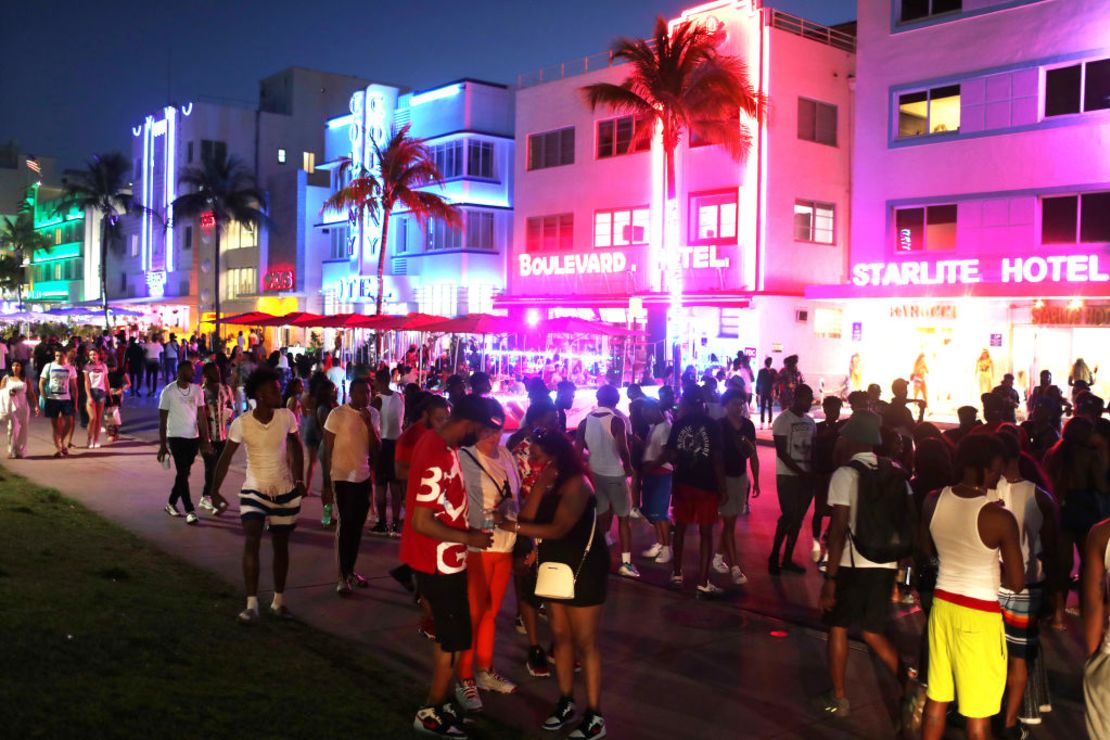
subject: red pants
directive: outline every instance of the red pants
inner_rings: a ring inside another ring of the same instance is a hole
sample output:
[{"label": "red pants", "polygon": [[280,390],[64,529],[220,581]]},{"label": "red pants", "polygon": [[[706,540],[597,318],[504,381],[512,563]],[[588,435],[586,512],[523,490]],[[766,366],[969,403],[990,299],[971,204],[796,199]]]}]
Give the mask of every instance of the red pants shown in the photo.
[{"label": "red pants", "polygon": [[472,649],[462,652],[458,667],[459,678],[469,679],[474,677],[474,664],[483,669],[491,668],[495,638],[495,623],[512,574],[512,554],[508,552],[469,552],[467,558],[468,594],[473,634]]}]

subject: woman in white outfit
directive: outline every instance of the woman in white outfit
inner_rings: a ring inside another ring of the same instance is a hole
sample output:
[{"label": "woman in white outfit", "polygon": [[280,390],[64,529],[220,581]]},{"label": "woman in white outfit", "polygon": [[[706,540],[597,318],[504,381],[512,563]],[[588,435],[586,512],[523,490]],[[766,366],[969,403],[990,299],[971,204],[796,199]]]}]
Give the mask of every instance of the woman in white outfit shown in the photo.
[{"label": "woman in white outfit", "polygon": [[0,407],[7,411],[8,427],[8,458],[22,458],[27,452],[27,433],[29,421],[32,410],[37,417],[39,412],[34,383],[28,383],[26,377],[26,368],[21,360],[16,359],[11,362],[11,374],[0,379]]},{"label": "woman in white outfit", "polygon": [[89,417],[89,422],[87,432],[87,448],[100,448],[100,434],[102,427],[106,402],[109,393],[108,370],[106,363],[106,353],[102,350],[96,350],[84,369],[84,382],[86,387],[87,409]]}]

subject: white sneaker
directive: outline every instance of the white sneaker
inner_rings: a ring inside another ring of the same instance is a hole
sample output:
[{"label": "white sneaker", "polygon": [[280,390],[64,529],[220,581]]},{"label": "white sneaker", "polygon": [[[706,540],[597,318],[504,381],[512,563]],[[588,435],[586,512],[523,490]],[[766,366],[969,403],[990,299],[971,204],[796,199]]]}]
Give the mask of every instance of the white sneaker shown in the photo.
[{"label": "white sneaker", "polygon": [[633,506],[630,510],[629,515],[630,519],[642,519],[643,515],[638,507]]},{"label": "white sneaker", "polygon": [[181,515],[175,506],[168,503],[164,507],[164,511],[168,514],[173,517],[180,517]]},{"label": "white sneaker", "polygon": [[724,561],[723,555],[718,553],[714,555],[712,563],[712,568],[716,573],[723,574],[729,573],[729,567]]},{"label": "white sneaker", "polygon": [[469,712],[476,712],[482,710],[482,703],[479,694],[477,685],[475,679],[461,679],[455,689],[456,699],[463,709]]},{"label": "white sneaker", "polygon": [[748,578],[739,567],[734,565],[730,571],[732,580],[735,585],[744,585],[748,582]]},{"label": "white sneaker", "polygon": [[660,551],[654,562],[658,564],[666,564],[672,562],[673,558],[673,552],[671,546],[663,546]]},{"label": "white sneaker", "polygon": [[187,524],[193,525],[198,522],[198,518],[195,512],[188,512],[185,518]]},{"label": "white sneaker", "polygon": [[664,546],[658,543],[655,543],[649,548],[641,553],[642,558],[655,559],[660,553],[663,550]]},{"label": "white sneaker", "polygon": [[618,570],[618,575],[629,578],[639,578],[640,574],[637,568],[630,562],[622,562],[622,563]]},{"label": "white sneaker", "polygon": [[820,562],[822,555],[822,547],[820,541],[814,538],[811,549],[811,558],[812,562],[816,563]]},{"label": "white sneaker", "polygon": [[212,503],[210,496],[202,496],[198,504],[198,508],[211,513],[215,512],[215,507]]},{"label": "white sneaker", "polygon": [[516,684],[499,674],[496,670],[491,669],[487,671],[477,671],[475,676],[477,685],[479,689],[505,694],[514,693],[517,688]]}]

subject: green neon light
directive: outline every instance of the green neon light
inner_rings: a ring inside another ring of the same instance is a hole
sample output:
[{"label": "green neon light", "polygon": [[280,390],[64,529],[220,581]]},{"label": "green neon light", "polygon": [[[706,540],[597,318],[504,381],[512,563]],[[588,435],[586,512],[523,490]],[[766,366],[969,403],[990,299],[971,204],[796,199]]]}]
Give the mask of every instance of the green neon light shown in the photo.
[{"label": "green neon light", "polygon": [[35,249],[32,258],[32,263],[36,264],[81,256],[82,242],[71,242],[40,249]]}]

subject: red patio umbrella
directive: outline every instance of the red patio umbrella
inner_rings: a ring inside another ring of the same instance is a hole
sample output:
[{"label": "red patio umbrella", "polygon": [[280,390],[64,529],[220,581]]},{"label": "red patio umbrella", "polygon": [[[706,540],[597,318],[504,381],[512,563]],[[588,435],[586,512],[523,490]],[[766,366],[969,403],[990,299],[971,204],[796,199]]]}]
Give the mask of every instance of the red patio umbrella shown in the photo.
[{"label": "red patio umbrella", "polygon": [[323,319],[325,317],[305,312],[296,311],[280,316],[276,316],[270,319],[258,322],[259,326],[271,327],[290,326],[296,325],[294,322],[303,319]]},{"label": "red patio umbrella", "polygon": [[450,319],[447,317],[416,312],[413,312],[404,317],[405,322],[401,329],[407,331],[425,331],[424,327],[428,325],[444,322]]},{"label": "red patio umbrella", "polygon": [[260,325],[260,322],[276,318],[272,315],[264,312],[253,311],[228,317],[221,319],[222,323],[237,325]]},{"label": "red patio umbrella", "polygon": [[487,314],[471,314],[440,322],[432,323],[419,327],[421,331],[436,333],[478,334],[482,335],[516,333],[520,332],[524,329],[519,322],[506,317]]}]

